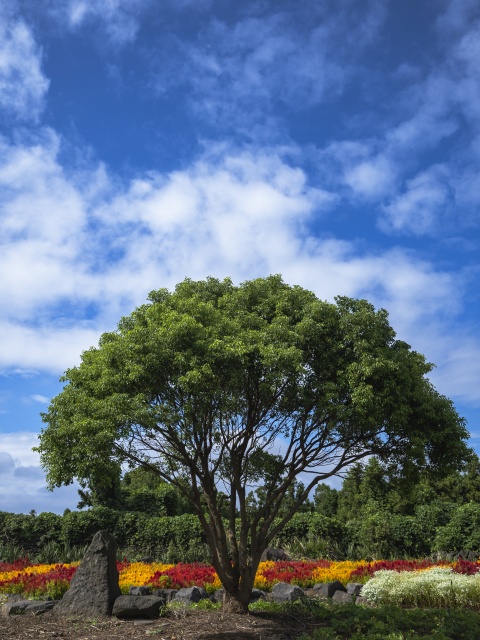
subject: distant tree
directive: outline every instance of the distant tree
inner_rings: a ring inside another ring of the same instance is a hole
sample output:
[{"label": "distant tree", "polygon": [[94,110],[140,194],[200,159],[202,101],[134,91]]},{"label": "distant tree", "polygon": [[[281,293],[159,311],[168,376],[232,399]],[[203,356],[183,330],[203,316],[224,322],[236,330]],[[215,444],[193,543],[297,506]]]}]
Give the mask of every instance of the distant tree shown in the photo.
[{"label": "distant tree", "polygon": [[[285,493],[285,496],[276,517],[284,517],[299,501],[305,492],[304,482],[300,482],[295,479],[290,485]],[[246,502],[248,510],[252,513],[256,513],[261,507],[268,495],[268,487],[262,486],[251,492],[247,496]],[[301,503],[297,510],[299,512],[309,512],[313,511],[313,504],[307,499]]]},{"label": "distant tree", "polygon": [[333,518],[337,516],[338,504],[338,496],[339,492],[325,483],[317,484],[314,494],[314,500],[315,510],[329,518]]},{"label": "distant tree", "polygon": [[[230,280],[183,281],[172,294],[164,289],[150,293],[148,303],[121,320],[116,331],[102,335],[98,347],[83,352],[81,365],[68,370],[62,379],[67,385],[48,407],[38,449],[51,488],[97,475],[99,484],[115,465],[128,464],[151,470],[180,490],[192,502],[206,536],[215,568],[225,590],[225,610],[246,613],[261,553],[305,501],[316,485],[370,455],[403,468],[409,464],[439,472],[460,466],[469,456],[465,425],[448,399],[438,394],[425,376],[433,367],[394,334],[384,310],[376,311],[367,301],[338,297],[335,304],[319,301],[312,292],[285,284],[279,275],[234,285]],[[281,519],[274,524],[290,488],[300,473],[311,479]],[[265,499],[254,514],[246,508],[247,491],[264,485]],[[224,486],[228,495],[229,521],[225,531],[219,491]],[[208,515],[203,510],[202,495],[206,502]],[[237,533],[235,515],[241,519]]]}]

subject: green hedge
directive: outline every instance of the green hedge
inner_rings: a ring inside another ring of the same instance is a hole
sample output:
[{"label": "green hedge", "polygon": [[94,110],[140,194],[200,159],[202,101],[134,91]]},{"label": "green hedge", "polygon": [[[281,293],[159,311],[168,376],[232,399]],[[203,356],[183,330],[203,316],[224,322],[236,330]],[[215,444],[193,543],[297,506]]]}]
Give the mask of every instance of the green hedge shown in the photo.
[{"label": "green hedge", "polygon": [[[365,557],[420,557],[428,555],[435,550],[449,551],[462,549],[480,551],[480,505],[472,503],[458,507],[444,503],[434,503],[427,506],[418,507],[414,516],[401,516],[386,512],[367,514],[365,519],[344,524],[317,513],[297,513],[276,536],[277,543],[289,546],[297,539],[320,538],[335,542],[342,548],[344,553],[353,548]],[[63,517],[52,513],[42,513],[37,516],[0,512],[0,542],[12,543],[30,548],[39,548],[50,541],[61,544],[80,545],[88,544],[97,530],[104,529],[112,533],[121,547],[133,545],[143,548],[167,548],[172,542],[178,550],[205,543],[206,539],[196,515],[153,517],[142,511],[117,511],[104,507],[95,507],[85,511],[68,512]],[[152,507],[156,511],[161,502],[173,509],[173,502],[168,505],[169,496],[167,491]],[[139,503],[149,497],[145,493],[136,494]]]},{"label": "green hedge", "polygon": [[438,528],[433,544],[433,549],[442,551],[459,550],[480,551],[480,504],[471,502],[455,509],[449,522],[444,526]]}]

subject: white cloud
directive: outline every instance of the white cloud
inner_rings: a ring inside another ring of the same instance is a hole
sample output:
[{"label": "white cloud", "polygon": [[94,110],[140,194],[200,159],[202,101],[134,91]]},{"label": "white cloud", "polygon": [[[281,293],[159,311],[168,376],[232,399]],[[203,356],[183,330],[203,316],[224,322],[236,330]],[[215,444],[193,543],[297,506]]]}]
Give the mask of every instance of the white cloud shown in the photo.
[{"label": "white cloud", "polygon": [[18,513],[27,513],[34,508],[39,513],[43,511],[50,511],[56,513],[62,513],[67,508],[74,509],[78,501],[77,484],[55,489],[52,493],[46,489],[45,474],[39,463],[39,455],[30,449],[38,444],[38,437],[36,433],[21,431],[22,432],[0,433],[0,510]]},{"label": "white cloud", "polygon": [[405,193],[399,195],[388,205],[383,208],[387,214],[386,220],[379,222],[385,230],[405,231],[418,235],[433,231],[437,223],[445,214],[452,190],[448,183],[448,167],[436,165],[419,174],[407,182]]},{"label": "white cloud", "polygon": [[45,96],[49,86],[49,80],[44,76],[41,67],[42,52],[36,44],[29,29],[23,21],[0,21],[0,108],[4,113],[24,121],[37,121],[44,107]]},{"label": "white cloud", "polygon": [[161,94],[177,83],[188,84],[191,106],[195,113],[214,122],[215,126],[240,127],[243,133],[257,136],[261,130],[275,136],[283,126],[273,111],[280,104],[297,112],[324,102],[330,103],[342,93],[345,83],[361,71],[354,53],[358,55],[377,37],[386,13],[385,3],[370,1],[358,3],[347,0],[337,4],[335,12],[329,12],[322,3],[269,8],[266,14],[258,4],[252,3],[244,15],[232,23],[213,19],[200,31],[194,41],[177,40],[168,33],[165,38],[165,49],[161,47],[150,55],[152,62],[152,87]]},{"label": "white cloud", "polygon": [[[83,28],[88,28],[90,32],[99,28],[108,35],[108,44],[117,46],[132,43],[136,39],[142,20],[152,6],[156,6],[155,0],[47,0],[49,12],[59,23],[74,31]],[[167,8],[178,11],[189,10],[204,10],[210,6],[212,0],[164,0],[162,4],[163,12]],[[45,6],[42,4],[42,11],[45,12]]]},{"label": "white cloud", "polygon": [[50,399],[45,396],[37,394],[34,394],[30,397],[34,400],[38,402],[48,404],[50,401]]},{"label": "white cloud", "polygon": [[[343,195],[347,200],[355,202],[368,200],[380,214],[380,225],[383,231],[419,235],[439,235],[450,232],[452,223],[465,227],[478,224],[480,199],[478,164],[480,157],[480,72],[478,62],[480,51],[480,11],[469,2],[455,0],[448,4],[443,19],[439,21],[442,35],[438,43],[438,56],[433,58],[430,69],[423,69],[422,73],[392,74],[401,88],[385,96],[385,101],[392,101],[386,118],[370,112],[377,134],[364,138],[365,118],[359,118],[358,137],[332,143],[319,151],[317,157],[320,169],[328,177],[330,186],[340,190],[342,185],[350,187]],[[456,21],[452,7],[456,7],[460,12]],[[433,150],[436,157],[433,163],[429,155]]]},{"label": "white cloud", "polygon": [[[209,148],[203,157],[186,169],[165,174],[149,172],[122,186],[101,167],[86,173],[65,172],[57,161],[60,139],[47,130],[34,144],[4,145],[0,163],[0,183],[3,187],[0,227],[0,296],[4,302],[0,316],[0,366],[5,370],[46,370],[58,373],[78,363],[82,350],[96,344],[101,331],[112,330],[121,316],[143,302],[151,289],[173,286],[185,277],[230,276],[237,282],[256,276],[282,272],[286,281],[308,287],[325,300],[340,294],[365,298],[388,309],[400,337],[411,342],[416,349],[440,356],[445,367],[453,366],[455,351],[461,353],[468,336],[453,333],[447,349],[433,349],[433,341],[419,331],[424,326],[432,327],[431,334],[443,339],[463,305],[465,274],[437,271],[429,262],[399,248],[380,252],[362,252],[361,244],[312,236],[309,227],[315,221],[317,228],[338,202],[332,194],[309,186],[304,170],[286,163],[281,149],[244,152],[225,146]],[[472,383],[464,388],[465,397],[475,397],[477,390]]]}]

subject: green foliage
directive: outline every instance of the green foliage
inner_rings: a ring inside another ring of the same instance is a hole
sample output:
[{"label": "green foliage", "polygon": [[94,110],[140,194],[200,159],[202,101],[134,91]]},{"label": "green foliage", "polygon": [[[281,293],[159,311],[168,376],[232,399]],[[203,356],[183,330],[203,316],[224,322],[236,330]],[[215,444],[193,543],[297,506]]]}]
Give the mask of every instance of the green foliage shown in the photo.
[{"label": "green foliage", "polygon": [[[299,640],[362,640],[366,638],[373,640],[425,640],[429,639],[442,640],[477,640],[480,621],[478,613],[459,609],[444,610],[432,609],[404,609],[392,606],[385,606],[372,609],[353,604],[340,607],[336,605],[319,605],[309,608],[323,624],[311,634],[304,633],[298,636]],[[298,606],[290,609],[293,613],[302,609]]]},{"label": "green foliage", "polygon": [[87,549],[87,545],[79,546],[78,545],[71,547],[69,543],[67,542],[62,545],[50,540],[48,543],[43,546],[37,555],[36,562],[43,564],[69,564],[73,562],[77,562],[82,560]]},{"label": "green foliage", "polygon": [[141,512],[149,516],[153,517],[174,516],[178,514],[179,508],[178,493],[172,486],[165,483],[162,483],[154,488],[141,488],[129,493],[125,496],[125,507],[126,511],[134,511]]},{"label": "green foliage", "polygon": [[25,549],[21,546],[9,543],[0,543],[0,559],[5,560],[9,563],[14,563],[15,561],[25,557],[26,555]]},{"label": "green foliage", "polygon": [[331,518],[337,517],[338,503],[338,496],[339,492],[323,482],[317,485],[314,494],[314,500],[315,510],[325,516]]},{"label": "green foliage", "polygon": [[452,516],[448,523],[444,526],[439,528],[433,543],[434,549],[446,551],[462,549],[476,551],[480,551],[480,504],[473,503],[469,503],[459,507],[452,512]]},{"label": "green foliage", "polygon": [[[285,544],[289,544],[296,539],[305,539],[309,537],[316,539],[323,539],[338,540],[342,537],[343,529],[342,525],[335,520],[326,517],[321,514],[315,513],[296,513],[277,535],[276,540],[280,545]],[[276,522],[272,525],[275,526]]]},{"label": "green foliage", "polygon": [[248,607],[251,612],[265,612],[296,617],[303,614],[316,618],[320,626],[312,632],[305,632],[296,637],[300,640],[362,640],[366,638],[373,640],[477,640],[480,617],[477,613],[459,608],[447,610],[443,609],[404,609],[393,606],[381,606],[373,608],[352,604],[340,606],[333,604],[326,604],[307,599],[291,604],[280,604],[259,600]]}]

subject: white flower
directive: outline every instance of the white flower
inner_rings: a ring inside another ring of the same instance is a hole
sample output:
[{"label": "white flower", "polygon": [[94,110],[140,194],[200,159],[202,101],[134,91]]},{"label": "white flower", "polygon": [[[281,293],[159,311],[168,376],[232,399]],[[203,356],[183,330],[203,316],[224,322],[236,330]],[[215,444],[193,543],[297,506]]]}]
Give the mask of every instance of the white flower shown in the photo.
[{"label": "white flower", "polygon": [[361,594],[371,602],[378,604],[390,604],[408,606],[445,607],[459,605],[475,608],[480,608],[480,573],[469,576],[455,573],[451,567],[435,567],[425,571],[401,572],[382,570],[376,572],[375,576],[364,586]]}]

